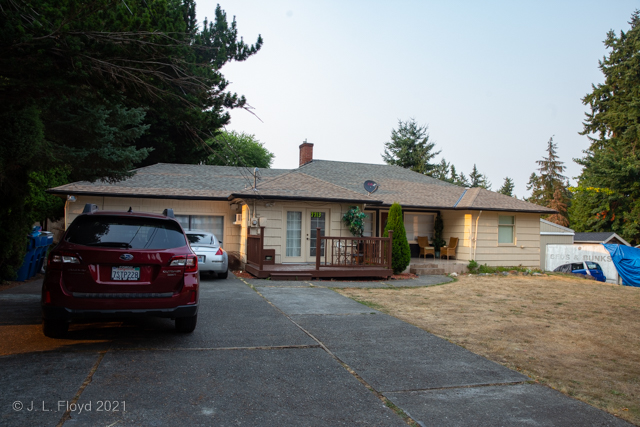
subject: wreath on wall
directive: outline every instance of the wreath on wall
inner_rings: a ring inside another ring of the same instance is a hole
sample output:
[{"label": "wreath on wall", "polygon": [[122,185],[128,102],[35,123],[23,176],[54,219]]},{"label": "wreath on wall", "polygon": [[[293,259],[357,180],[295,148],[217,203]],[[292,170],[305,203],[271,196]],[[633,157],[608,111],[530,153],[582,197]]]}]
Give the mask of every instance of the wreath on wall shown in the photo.
[{"label": "wreath on wall", "polygon": [[362,237],[364,230],[364,222],[367,216],[364,212],[362,212],[358,206],[352,206],[343,216],[342,220],[352,234],[357,237]]}]

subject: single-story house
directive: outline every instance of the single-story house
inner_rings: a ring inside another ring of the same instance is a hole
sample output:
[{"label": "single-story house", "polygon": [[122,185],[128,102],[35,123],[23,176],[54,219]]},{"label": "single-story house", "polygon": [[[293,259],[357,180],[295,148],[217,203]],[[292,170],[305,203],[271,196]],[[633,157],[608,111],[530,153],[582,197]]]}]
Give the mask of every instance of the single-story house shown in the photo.
[{"label": "single-story house", "polygon": [[[341,219],[351,206],[358,206],[366,213],[365,236],[382,236],[390,206],[395,202],[402,204],[406,234],[414,256],[418,255],[417,236],[427,236],[433,240],[435,215],[442,215],[444,226],[444,239],[459,238],[456,258],[463,261],[475,260],[481,264],[511,266],[518,265],[536,267],[540,266],[540,215],[556,212],[550,209],[480,188],[464,188],[396,166],[320,160],[313,158],[313,144],[306,142],[300,145],[300,165],[294,169],[266,169],[257,171],[247,168],[220,166],[169,164],[158,164],[137,169],[131,178],[114,184],[77,182],[50,189],[50,193],[75,201],[67,202],[65,220],[68,225],[82,210],[86,203],[94,203],[101,209],[161,212],[166,208],[172,208],[185,229],[203,229],[213,231],[219,238],[228,252],[246,262],[248,237],[257,233],[260,226],[264,226],[264,247],[274,251],[276,264],[315,262],[316,227],[326,236],[347,237],[352,236]],[[370,193],[362,186],[368,179],[376,182],[379,190]]]},{"label": "single-story house", "polygon": [[547,245],[573,245],[575,232],[571,229],[540,218],[540,269],[544,271],[546,270],[546,249]]},{"label": "single-story house", "polygon": [[581,244],[596,244],[600,243],[607,244],[618,244],[627,246],[631,246],[628,242],[614,232],[576,232],[574,238],[573,243],[578,245]]}]

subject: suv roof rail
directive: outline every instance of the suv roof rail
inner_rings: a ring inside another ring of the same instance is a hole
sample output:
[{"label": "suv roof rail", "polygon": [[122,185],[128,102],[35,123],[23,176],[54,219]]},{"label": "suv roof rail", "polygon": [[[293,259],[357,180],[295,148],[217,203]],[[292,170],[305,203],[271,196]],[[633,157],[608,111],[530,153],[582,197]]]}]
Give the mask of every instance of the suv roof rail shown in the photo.
[{"label": "suv roof rail", "polygon": [[99,209],[97,205],[89,203],[86,203],[82,213],[93,213],[93,212],[98,210]]},{"label": "suv roof rail", "polygon": [[175,216],[173,210],[173,209],[168,208],[163,211],[163,215],[168,217],[171,218],[175,218]]}]

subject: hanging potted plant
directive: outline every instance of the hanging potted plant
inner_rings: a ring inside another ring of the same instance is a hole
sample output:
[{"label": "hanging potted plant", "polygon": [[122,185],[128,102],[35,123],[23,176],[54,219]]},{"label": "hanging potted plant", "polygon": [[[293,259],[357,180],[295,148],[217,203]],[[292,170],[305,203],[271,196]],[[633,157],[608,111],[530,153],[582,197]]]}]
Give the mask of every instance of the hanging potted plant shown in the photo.
[{"label": "hanging potted plant", "polygon": [[440,248],[446,245],[446,241],[442,238],[443,232],[443,222],[442,217],[439,213],[436,217],[434,225],[434,237],[433,244],[435,251],[435,256],[438,260],[440,257]]},{"label": "hanging potted plant", "polygon": [[343,222],[348,228],[352,235],[356,237],[362,237],[364,230],[364,221],[366,218],[366,214],[360,210],[360,208],[356,206],[352,206],[343,216]]}]

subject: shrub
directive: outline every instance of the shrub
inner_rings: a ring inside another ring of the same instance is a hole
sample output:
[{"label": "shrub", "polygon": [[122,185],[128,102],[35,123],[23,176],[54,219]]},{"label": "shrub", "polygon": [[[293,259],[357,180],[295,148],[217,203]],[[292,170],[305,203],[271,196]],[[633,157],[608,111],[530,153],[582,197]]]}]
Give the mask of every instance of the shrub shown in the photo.
[{"label": "shrub", "polygon": [[478,264],[475,260],[471,260],[467,266],[468,269],[471,274],[477,274],[478,270]]},{"label": "shrub", "polygon": [[406,233],[403,221],[403,215],[401,205],[395,202],[391,207],[389,213],[386,226],[384,230],[383,236],[388,238],[388,231],[393,229],[392,256],[392,268],[395,274],[402,273],[410,263],[411,257],[409,244],[407,240]]}]

